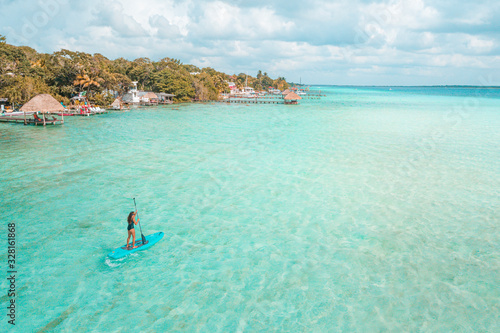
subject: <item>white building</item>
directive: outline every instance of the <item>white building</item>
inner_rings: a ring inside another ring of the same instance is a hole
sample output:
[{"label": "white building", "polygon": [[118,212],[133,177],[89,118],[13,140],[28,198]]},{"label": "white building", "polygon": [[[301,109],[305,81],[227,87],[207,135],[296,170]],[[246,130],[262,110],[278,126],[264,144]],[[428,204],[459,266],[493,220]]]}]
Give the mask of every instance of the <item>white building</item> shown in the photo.
[{"label": "white building", "polygon": [[254,88],[246,86],[246,87],[243,88],[243,94],[246,95],[251,96],[255,95],[255,93]]},{"label": "white building", "polygon": [[130,89],[129,92],[124,95],[122,100],[123,100],[124,103],[132,104],[136,104],[140,103],[140,97],[141,97],[137,88],[137,81],[133,81],[132,84],[133,84],[133,88]]},{"label": "white building", "polygon": [[226,81],[226,83],[227,83],[230,90],[230,94],[235,94],[240,91],[237,88],[235,83],[234,82]]}]

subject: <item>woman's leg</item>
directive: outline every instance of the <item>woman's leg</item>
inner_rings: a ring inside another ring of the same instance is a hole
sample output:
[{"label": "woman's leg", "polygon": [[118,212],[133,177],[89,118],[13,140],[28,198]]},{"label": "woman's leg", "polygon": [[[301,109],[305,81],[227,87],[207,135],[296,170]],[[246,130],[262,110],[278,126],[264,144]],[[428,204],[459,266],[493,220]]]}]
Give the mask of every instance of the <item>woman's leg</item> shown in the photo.
[{"label": "woman's leg", "polygon": [[131,246],[132,244],[132,248],[136,248],[135,243],[135,229],[131,229],[131,231],[130,229],[133,239]]},{"label": "woman's leg", "polygon": [[128,234],[126,246],[128,249],[129,242],[131,235],[131,230],[128,230]]}]

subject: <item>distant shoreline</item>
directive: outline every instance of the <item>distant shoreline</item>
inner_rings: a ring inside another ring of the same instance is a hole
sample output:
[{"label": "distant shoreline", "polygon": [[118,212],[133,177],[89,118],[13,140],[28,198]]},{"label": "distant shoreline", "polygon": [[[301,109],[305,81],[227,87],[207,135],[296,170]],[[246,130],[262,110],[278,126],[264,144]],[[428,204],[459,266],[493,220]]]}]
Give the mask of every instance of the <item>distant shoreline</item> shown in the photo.
[{"label": "distant shoreline", "polygon": [[462,88],[467,89],[465,88],[486,89],[500,89],[500,86],[485,86],[463,85],[416,85],[418,86],[410,85],[353,85],[341,85],[319,84],[304,84],[302,85],[313,87],[317,86],[332,87],[354,87],[361,88],[359,87],[366,88]]}]

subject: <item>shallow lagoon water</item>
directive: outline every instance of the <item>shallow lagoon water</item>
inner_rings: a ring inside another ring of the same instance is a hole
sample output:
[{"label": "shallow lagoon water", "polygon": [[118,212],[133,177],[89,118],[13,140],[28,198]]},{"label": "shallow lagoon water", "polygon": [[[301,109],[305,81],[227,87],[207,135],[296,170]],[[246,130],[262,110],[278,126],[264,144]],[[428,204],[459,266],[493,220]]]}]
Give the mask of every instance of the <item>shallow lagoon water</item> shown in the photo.
[{"label": "shallow lagoon water", "polygon": [[[191,104],[137,109],[86,118],[69,118],[64,125],[45,128],[0,124],[1,191],[3,224],[14,221],[17,229],[17,331],[121,331],[136,327],[149,332],[171,331],[230,332],[273,331],[494,331],[498,326],[500,295],[499,203],[500,192],[500,91],[493,89],[449,88],[389,88],[315,87],[327,96],[319,100],[303,100],[298,106],[260,105]],[[164,239],[150,249],[121,260],[111,260],[105,255],[126,241],[126,217],[136,197],[144,234],[164,231]],[[1,280],[0,288],[8,290],[7,279]],[[0,260],[7,262],[6,245]],[[1,297],[3,308],[9,298]],[[8,327],[5,317],[0,327]]]}]

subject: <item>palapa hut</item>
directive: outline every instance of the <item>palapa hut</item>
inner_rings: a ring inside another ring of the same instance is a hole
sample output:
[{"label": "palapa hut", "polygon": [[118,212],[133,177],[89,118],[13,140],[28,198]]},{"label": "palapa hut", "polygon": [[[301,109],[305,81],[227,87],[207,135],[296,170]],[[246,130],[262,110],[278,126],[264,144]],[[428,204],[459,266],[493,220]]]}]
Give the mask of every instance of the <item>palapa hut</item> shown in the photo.
[{"label": "palapa hut", "polygon": [[149,92],[142,96],[142,99],[143,103],[148,104],[158,104],[158,97],[155,93],[151,92]]},{"label": "palapa hut", "polygon": [[111,108],[117,110],[122,108],[122,101],[118,98],[116,98],[114,102],[111,104]]},{"label": "palapa hut", "polygon": [[298,104],[298,100],[302,99],[300,96],[293,92],[289,92],[284,98],[285,102],[285,104]]},{"label": "palapa hut", "polygon": [[55,113],[60,113],[65,110],[63,106],[53,97],[49,94],[40,94],[34,97],[20,108],[20,111],[27,112]]},{"label": "palapa hut", "polygon": [[[20,109],[24,114],[25,124],[30,123],[39,124],[43,124],[44,126],[48,123],[54,124],[57,123],[62,123],[64,122],[63,118],[59,120],[53,116],[52,119],[47,119],[47,114],[51,113],[54,114],[60,114],[62,115],[65,110],[63,106],[53,97],[49,94],[39,94],[23,105]],[[33,114],[33,119],[26,119],[26,113],[30,113]],[[43,119],[40,119],[36,113],[38,112],[43,113]]]}]

